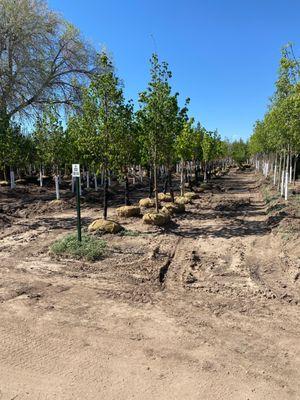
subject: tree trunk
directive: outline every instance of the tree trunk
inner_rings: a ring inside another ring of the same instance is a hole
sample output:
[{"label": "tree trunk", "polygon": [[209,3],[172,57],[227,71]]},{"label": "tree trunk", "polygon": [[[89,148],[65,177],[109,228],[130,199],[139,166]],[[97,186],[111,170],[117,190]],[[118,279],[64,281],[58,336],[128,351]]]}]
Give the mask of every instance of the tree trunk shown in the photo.
[{"label": "tree trunk", "polygon": [[295,153],[294,165],[293,178],[293,186],[295,186],[296,176],[296,172],[297,162],[298,154]]},{"label": "tree trunk", "polygon": [[185,195],[184,194],[184,162],[182,159],[181,164],[181,177],[180,184],[181,196]]},{"label": "tree trunk", "polygon": [[282,165],[282,153],[280,153],[279,167],[278,174],[278,180],[277,189],[279,192],[281,183]]},{"label": "tree trunk", "polygon": [[104,191],[103,208],[103,217],[105,221],[107,218],[108,200],[108,183],[107,170],[105,167],[104,172]]},{"label": "tree trunk", "polygon": [[198,186],[199,184],[199,180],[200,182],[199,177],[199,171],[198,164],[199,163],[195,162],[195,185]]},{"label": "tree trunk", "polygon": [[128,176],[126,173],[125,178],[125,205],[130,207],[131,203],[129,199],[129,185]]},{"label": "tree trunk", "polygon": [[59,184],[59,176],[57,175],[56,174],[54,178],[55,180],[55,184],[56,196],[56,200],[59,200],[60,199]]},{"label": "tree trunk", "polygon": [[98,191],[98,188],[97,175],[98,174],[94,173],[94,183],[95,191]]},{"label": "tree trunk", "polygon": [[152,198],[153,196],[153,182],[152,171],[152,167],[150,164],[149,169],[149,198]]},{"label": "tree trunk", "polygon": [[207,163],[208,162],[204,161],[204,182],[207,182]]},{"label": "tree trunk", "polygon": [[158,194],[157,175],[157,169],[156,162],[155,162],[153,167],[154,183],[154,190],[155,200],[155,204],[156,212],[159,212]]},{"label": "tree trunk", "polygon": [[13,168],[11,166],[10,171],[10,187],[11,189],[15,189],[16,185],[15,187],[15,176]]},{"label": "tree trunk", "polygon": [[170,192],[171,197],[173,204],[174,202],[174,193],[173,189],[172,176],[172,172],[171,167],[168,171],[168,180]]},{"label": "tree trunk", "polygon": [[273,181],[273,185],[276,186],[277,170],[277,154],[276,152],[275,161],[274,170]]},{"label": "tree trunk", "polygon": [[169,173],[165,173],[164,176],[164,188],[163,193],[166,194],[167,192],[169,180]]},{"label": "tree trunk", "polygon": [[90,179],[89,170],[87,170],[86,173],[86,186],[88,190],[90,187]]}]

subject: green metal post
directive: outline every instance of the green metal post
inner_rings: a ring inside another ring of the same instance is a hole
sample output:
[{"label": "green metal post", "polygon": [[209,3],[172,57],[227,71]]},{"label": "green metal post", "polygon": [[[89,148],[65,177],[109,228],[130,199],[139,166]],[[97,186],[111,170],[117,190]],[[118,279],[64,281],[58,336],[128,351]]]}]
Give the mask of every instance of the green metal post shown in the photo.
[{"label": "green metal post", "polygon": [[77,226],[78,240],[80,243],[82,239],[81,236],[81,217],[80,200],[80,178],[78,177],[76,177],[76,189],[77,207]]}]

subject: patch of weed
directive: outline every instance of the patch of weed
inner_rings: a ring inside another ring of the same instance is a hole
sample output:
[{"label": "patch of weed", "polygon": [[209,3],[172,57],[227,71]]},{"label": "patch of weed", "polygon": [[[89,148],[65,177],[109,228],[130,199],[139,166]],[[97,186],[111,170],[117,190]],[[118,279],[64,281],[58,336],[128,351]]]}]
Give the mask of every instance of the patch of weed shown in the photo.
[{"label": "patch of weed", "polygon": [[69,257],[73,257],[77,259],[85,259],[89,261],[95,261],[101,258],[105,252],[106,246],[106,242],[103,240],[96,237],[83,234],[81,243],[78,241],[77,234],[70,234],[60,239],[53,243],[49,251],[54,254]]}]

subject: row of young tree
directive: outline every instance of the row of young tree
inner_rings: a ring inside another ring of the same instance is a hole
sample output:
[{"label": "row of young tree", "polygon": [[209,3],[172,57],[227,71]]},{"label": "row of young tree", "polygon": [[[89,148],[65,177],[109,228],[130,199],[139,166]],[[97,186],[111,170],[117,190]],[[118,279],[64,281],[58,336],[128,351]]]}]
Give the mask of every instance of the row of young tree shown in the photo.
[{"label": "row of young tree", "polygon": [[[110,181],[113,177],[125,183],[125,202],[129,205],[128,179],[135,169],[141,177],[146,173],[149,183],[149,197],[154,196],[158,207],[158,174],[164,178],[164,190],[169,190],[173,199],[172,173],[181,172],[181,191],[183,195],[185,181],[194,178],[196,185],[202,177],[206,182],[214,168],[221,166],[232,157],[241,163],[246,157],[246,144],[239,142],[231,144],[227,141],[222,141],[217,131],[209,131],[188,116],[188,98],[182,108],[179,104],[179,94],[172,91],[170,80],[172,75],[166,62],[161,62],[155,53],[151,59],[150,81],[147,88],[139,94],[139,107],[136,111],[132,101],[125,100],[122,82],[116,74],[112,61],[105,51],[99,54],[84,39],[75,27],[49,8],[45,0],[0,0],[0,172],[4,180],[10,180],[11,188],[15,187],[15,173],[19,178],[25,175],[38,177],[41,186],[45,176],[54,176],[57,195],[59,199],[59,184],[63,175],[70,175],[72,163],[80,163],[83,168],[87,187],[93,177],[96,191],[99,177],[104,189],[104,216],[107,216],[107,189]],[[31,133],[23,134],[24,126],[34,126]]]},{"label": "row of young tree", "polygon": [[276,84],[276,90],[266,113],[264,117],[261,121],[257,121],[254,127],[254,131],[249,142],[249,149],[254,158],[254,162],[257,170],[261,170],[265,176],[273,174],[273,182],[280,192],[283,197],[287,200],[288,196],[288,188],[290,183],[295,183],[297,176],[297,162],[299,158],[300,148],[300,59],[295,56],[292,45],[289,44],[282,49],[282,57],[280,61],[279,75]]},{"label": "row of young tree", "polygon": [[165,191],[168,187],[173,198],[172,173],[176,171],[176,163],[181,171],[181,190],[184,190],[185,177],[193,173],[197,185],[201,173],[206,181],[212,169],[229,157],[230,146],[228,142],[222,141],[217,131],[208,131],[188,116],[188,98],[183,108],[179,107],[178,93],[173,94],[170,84],[171,73],[166,62],[160,63],[156,53],[151,58],[150,82],[146,90],[139,94],[139,108],[135,113],[132,101],[125,101],[122,85],[107,54],[103,52],[98,57],[99,73],[94,73],[88,86],[82,86],[80,96],[80,106],[68,116],[66,125],[62,123],[59,113],[60,109],[54,104],[48,105],[37,119],[32,134],[22,135],[20,128],[12,124],[1,137],[6,146],[2,146],[1,166],[5,175],[8,165],[13,172],[32,174],[38,172],[41,186],[44,174],[52,174],[57,177],[70,173],[71,163],[78,162],[85,168],[88,182],[92,173],[97,188],[97,177],[101,172],[101,182],[104,187],[104,209],[106,218],[107,202],[107,191],[109,179],[112,175],[125,182],[126,193],[125,198],[128,205],[128,175],[134,166],[139,165],[139,174],[146,170],[149,177],[149,195],[154,194],[158,208],[158,182],[157,173],[163,169],[165,180]]}]

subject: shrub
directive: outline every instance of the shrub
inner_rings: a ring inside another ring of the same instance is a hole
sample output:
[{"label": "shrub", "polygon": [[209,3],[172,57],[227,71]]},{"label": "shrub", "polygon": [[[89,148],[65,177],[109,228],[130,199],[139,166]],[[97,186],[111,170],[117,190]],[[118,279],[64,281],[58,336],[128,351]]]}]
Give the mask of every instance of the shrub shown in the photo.
[{"label": "shrub", "polygon": [[53,243],[50,249],[51,253],[58,255],[63,255],[67,257],[72,257],[78,259],[85,259],[89,261],[94,261],[100,259],[103,255],[106,247],[106,243],[104,240],[88,235],[83,235],[81,243],[78,241],[77,234],[73,234],[63,237],[65,238],[60,239]]}]

